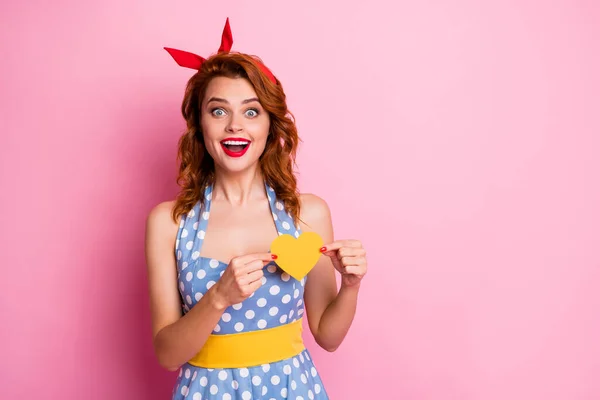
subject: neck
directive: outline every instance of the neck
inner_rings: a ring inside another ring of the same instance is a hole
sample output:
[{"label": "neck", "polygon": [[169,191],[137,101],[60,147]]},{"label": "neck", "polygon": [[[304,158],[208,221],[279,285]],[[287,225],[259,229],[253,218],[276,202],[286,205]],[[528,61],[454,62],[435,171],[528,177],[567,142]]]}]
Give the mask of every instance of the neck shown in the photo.
[{"label": "neck", "polygon": [[233,173],[217,169],[215,171],[215,182],[213,188],[213,201],[223,201],[238,206],[247,204],[250,200],[265,198],[264,182],[264,178],[260,170],[257,166],[249,170]]}]

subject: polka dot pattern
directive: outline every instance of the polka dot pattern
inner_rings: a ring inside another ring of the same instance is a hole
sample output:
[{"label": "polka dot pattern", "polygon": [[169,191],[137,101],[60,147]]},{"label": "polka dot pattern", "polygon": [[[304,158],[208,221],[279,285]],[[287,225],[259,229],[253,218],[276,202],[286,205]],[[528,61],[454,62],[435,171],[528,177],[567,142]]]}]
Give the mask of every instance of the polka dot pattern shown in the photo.
[{"label": "polka dot pattern", "polygon": [[[193,399],[241,399],[246,400],[263,399],[328,399],[320,377],[310,357],[307,349],[297,356],[287,360],[245,368],[219,369],[205,369],[186,364],[181,368],[173,392],[172,400]],[[213,330],[213,335],[232,334],[272,328],[295,321],[304,314],[303,296],[305,279],[299,282],[272,262],[265,269],[261,287],[250,297],[243,302],[227,308]],[[207,233],[213,187],[208,187],[205,192],[205,200],[202,208],[199,202],[182,218],[176,240],[175,252],[178,271],[178,288],[181,296],[183,311],[187,312],[202,300],[208,289],[219,280],[227,265],[221,261],[201,256],[201,247]],[[297,237],[300,233],[281,201],[276,197],[273,189],[265,184],[273,218],[278,234],[290,234]]]},{"label": "polka dot pattern", "polygon": [[[308,351],[304,350],[298,357],[288,360],[246,368],[232,369],[207,369],[195,367],[187,364],[181,368],[182,373],[178,375],[172,395],[172,400],[195,399],[246,399],[250,400],[269,399],[297,399],[328,400],[329,398],[323,387],[323,383],[314,366],[309,360]],[[294,359],[298,360],[301,355],[306,363],[293,363]]]}]

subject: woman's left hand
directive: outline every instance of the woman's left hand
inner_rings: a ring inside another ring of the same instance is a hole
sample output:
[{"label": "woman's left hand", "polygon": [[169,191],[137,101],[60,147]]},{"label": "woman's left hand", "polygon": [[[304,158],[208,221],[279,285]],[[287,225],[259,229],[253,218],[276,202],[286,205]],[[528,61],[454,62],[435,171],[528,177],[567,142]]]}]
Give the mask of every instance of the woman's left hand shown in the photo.
[{"label": "woman's left hand", "polygon": [[367,267],[366,252],[359,240],[339,240],[331,243],[325,246],[320,249],[323,254],[330,257],[335,268],[341,275],[342,279],[341,283],[342,287],[352,287],[359,286],[362,279],[367,274]]}]

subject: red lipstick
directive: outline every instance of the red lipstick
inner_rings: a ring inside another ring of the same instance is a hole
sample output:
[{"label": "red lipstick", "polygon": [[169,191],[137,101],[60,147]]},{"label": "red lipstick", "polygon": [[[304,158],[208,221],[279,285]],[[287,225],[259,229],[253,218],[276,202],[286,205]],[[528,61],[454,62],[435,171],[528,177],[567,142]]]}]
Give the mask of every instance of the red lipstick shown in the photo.
[{"label": "red lipstick", "polygon": [[226,154],[231,157],[240,157],[244,155],[247,151],[251,143],[248,139],[232,137],[228,137],[230,138],[223,139],[220,143],[225,153]]}]

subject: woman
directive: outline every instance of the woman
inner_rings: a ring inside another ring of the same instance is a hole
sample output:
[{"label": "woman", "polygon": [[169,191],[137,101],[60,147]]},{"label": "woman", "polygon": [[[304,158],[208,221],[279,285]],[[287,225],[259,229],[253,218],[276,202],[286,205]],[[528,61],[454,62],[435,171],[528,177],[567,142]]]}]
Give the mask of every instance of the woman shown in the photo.
[{"label": "woman", "polygon": [[[302,344],[301,332],[305,306],[309,329],[317,343],[327,351],[334,351],[341,344],[353,320],[360,284],[367,268],[364,250],[358,240],[334,241],[330,213],[326,202],[313,194],[298,194],[292,167],[298,142],[297,130],[288,112],[282,85],[258,58],[231,52],[231,33],[227,21],[219,53],[207,59],[174,49],[166,49],[180,65],[199,70],[188,82],[182,109],[188,128],[179,143],[179,179],[182,189],[176,200],[161,203],[151,210],[147,220],[146,249],[155,352],[161,365],[171,371],[180,369],[172,399],[328,399],[327,394],[309,353]],[[269,246],[278,235],[288,233],[296,236],[309,231],[318,233],[327,245],[322,248],[323,255],[307,276],[298,281],[277,267],[275,254],[269,254]],[[335,270],[341,273],[341,285],[338,292]]]}]

